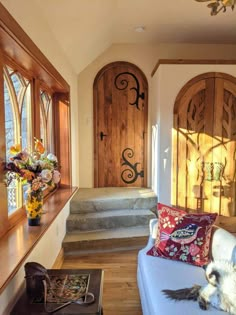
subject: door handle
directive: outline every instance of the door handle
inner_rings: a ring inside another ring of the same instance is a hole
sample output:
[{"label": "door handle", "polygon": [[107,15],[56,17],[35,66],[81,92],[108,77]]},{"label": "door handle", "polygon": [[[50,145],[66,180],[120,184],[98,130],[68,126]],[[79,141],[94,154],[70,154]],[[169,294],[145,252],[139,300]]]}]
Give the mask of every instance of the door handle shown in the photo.
[{"label": "door handle", "polygon": [[103,138],[109,135],[104,134],[101,130],[100,134],[100,138],[102,142],[103,140]]}]

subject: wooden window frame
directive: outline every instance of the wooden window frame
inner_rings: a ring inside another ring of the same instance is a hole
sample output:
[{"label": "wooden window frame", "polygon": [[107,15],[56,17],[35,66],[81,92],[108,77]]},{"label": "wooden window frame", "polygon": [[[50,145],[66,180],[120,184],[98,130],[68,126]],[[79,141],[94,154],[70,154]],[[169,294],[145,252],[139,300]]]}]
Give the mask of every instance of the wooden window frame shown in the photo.
[{"label": "wooden window frame", "polygon": [[[56,107],[59,102],[60,98],[68,100],[68,114],[70,117],[70,107],[69,100],[70,88],[68,84],[60,74],[49,61],[0,2],[0,163],[4,166],[6,148],[5,139],[5,119],[4,106],[3,75],[3,68],[4,64],[8,65],[19,72],[28,79],[32,80],[32,137],[40,138],[40,96],[39,91],[42,86],[52,92],[53,107],[57,113]],[[1,204],[0,215],[0,237],[16,224],[26,214],[23,207],[8,217],[7,196],[6,189],[4,182],[5,176],[4,167],[0,167],[0,200]],[[63,168],[66,160],[66,168],[71,165],[70,161],[71,157],[70,140],[70,121],[64,130],[67,134],[66,140],[68,149],[66,153],[66,159],[63,155],[63,152],[59,151],[60,143],[60,138],[55,134],[55,153],[58,158],[60,167]],[[63,122],[58,121],[61,116],[55,114],[53,120],[53,125],[54,131],[58,125],[63,126]],[[71,186],[71,168],[67,174],[66,182],[67,186]],[[50,198],[51,194],[46,197]]]},{"label": "wooden window frame", "polygon": [[[40,108],[42,111],[41,106],[42,106],[41,91],[44,93],[47,93],[51,98],[52,114],[53,116],[55,113],[55,109],[54,111],[55,103],[54,101],[53,103],[53,99],[54,91],[50,89],[44,84],[40,83],[39,86],[39,91],[36,92],[39,93],[40,97]],[[43,143],[46,149],[46,150],[51,152],[51,149],[49,149],[48,142],[48,134],[46,137],[46,145]],[[40,135],[39,140],[41,137],[41,129],[40,131]],[[45,118],[46,120],[46,118],[43,114],[43,119]],[[53,151],[55,148],[55,144],[53,147]],[[55,126],[53,126],[53,129],[55,129]],[[52,131],[55,133],[55,130]],[[46,133],[47,135],[47,132]]]}]

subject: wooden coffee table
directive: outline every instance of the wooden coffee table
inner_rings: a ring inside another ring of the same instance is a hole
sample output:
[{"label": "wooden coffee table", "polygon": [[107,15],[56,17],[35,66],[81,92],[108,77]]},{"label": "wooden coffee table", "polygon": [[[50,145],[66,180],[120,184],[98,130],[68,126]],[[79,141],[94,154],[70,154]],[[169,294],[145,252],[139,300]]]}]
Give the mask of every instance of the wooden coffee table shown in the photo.
[{"label": "wooden coffee table", "polygon": [[[102,269],[49,269],[48,272],[49,276],[61,275],[66,274],[89,274],[90,276],[88,291],[94,294],[95,298],[95,302],[91,304],[87,305],[81,305],[73,303],[55,312],[55,314],[72,315],[103,315],[102,306],[103,282],[104,273]],[[34,303],[32,299],[27,296],[25,289],[23,293],[19,299],[16,303],[10,314],[13,315],[24,315],[28,314],[33,315],[46,315],[49,313],[45,312],[43,303]],[[48,309],[54,309],[61,304],[47,303]]]}]

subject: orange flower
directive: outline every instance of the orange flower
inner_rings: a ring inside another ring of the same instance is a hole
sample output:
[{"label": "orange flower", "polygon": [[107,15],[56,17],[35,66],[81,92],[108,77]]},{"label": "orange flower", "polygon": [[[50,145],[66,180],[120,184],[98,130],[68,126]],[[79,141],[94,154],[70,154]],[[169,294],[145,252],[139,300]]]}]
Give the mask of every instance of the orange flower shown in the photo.
[{"label": "orange flower", "polygon": [[35,150],[40,153],[43,154],[45,151],[45,149],[41,141],[39,141],[36,137],[35,140]]},{"label": "orange flower", "polygon": [[28,170],[22,169],[20,171],[22,175],[22,177],[28,181],[32,181],[35,177],[35,174],[32,172]]},{"label": "orange flower", "polygon": [[34,138],[34,145],[35,151],[40,153],[43,154],[45,150],[45,149],[41,141],[40,141],[36,138]]},{"label": "orange flower", "polygon": [[14,155],[20,152],[21,150],[21,145],[19,144],[15,144],[15,145],[10,147],[10,153]]}]

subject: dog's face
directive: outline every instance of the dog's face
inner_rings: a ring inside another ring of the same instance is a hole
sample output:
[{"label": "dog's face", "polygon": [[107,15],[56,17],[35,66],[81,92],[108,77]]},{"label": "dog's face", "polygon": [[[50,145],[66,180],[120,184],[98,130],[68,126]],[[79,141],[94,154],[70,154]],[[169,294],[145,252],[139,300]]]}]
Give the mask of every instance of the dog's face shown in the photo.
[{"label": "dog's face", "polygon": [[235,271],[236,271],[235,266],[232,262],[228,261],[220,260],[219,261],[215,261],[211,262],[206,266],[205,273],[206,278],[208,282],[214,286],[218,286],[220,284],[221,280],[221,278],[225,276],[230,274],[233,275]]}]

